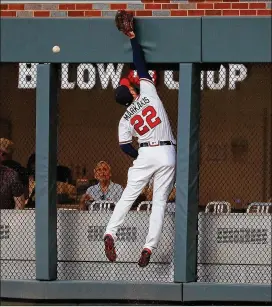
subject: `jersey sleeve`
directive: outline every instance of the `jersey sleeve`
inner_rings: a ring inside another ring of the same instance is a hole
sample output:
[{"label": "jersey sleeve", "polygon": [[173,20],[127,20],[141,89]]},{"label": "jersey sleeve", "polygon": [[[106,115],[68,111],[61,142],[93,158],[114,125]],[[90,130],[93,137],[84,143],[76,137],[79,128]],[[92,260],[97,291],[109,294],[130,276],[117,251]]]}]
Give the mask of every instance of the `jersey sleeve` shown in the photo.
[{"label": "jersey sleeve", "polygon": [[154,84],[150,79],[142,78],[140,80],[140,93],[141,95],[154,96],[152,97],[157,96],[157,92],[156,88]]},{"label": "jersey sleeve", "polygon": [[131,143],[132,141],[132,133],[129,124],[129,122],[123,118],[122,117],[119,123],[118,131],[119,143],[120,145],[125,144]]}]

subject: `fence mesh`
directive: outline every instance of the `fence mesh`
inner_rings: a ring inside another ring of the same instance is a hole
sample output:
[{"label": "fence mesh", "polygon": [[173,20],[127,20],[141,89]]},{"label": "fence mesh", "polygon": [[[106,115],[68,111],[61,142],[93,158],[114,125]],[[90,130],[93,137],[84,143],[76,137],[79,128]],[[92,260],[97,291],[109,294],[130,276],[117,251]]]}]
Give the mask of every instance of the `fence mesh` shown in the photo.
[{"label": "fence mesh", "polygon": [[272,201],[271,140],[271,120],[272,116],[271,65],[260,64],[252,65],[233,64],[226,68],[222,66],[219,73],[209,71],[202,74],[206,84],[203,89],[201,103],[200,138],[201,155],[200,168],[200,184],[199,189],[201,212],[199,218],[198,274],[199,281],[226,282],[267,283],[271,282],[271,249]]},{"label": "fence mesh", "polygon": [[[0,162],[0,185],[1,245],[1,266],[0,270],[1,274],[1,278],[22,279],[35,279],[35,214],[33,210],[23,211],[22,209],[31,207],[31,201],[29,201],[29,196],[32,192],[34,179],[31,170],[30,158],[35,149],[35,115],[36,111],[35,100],[35,89],[22,90],[30,80],[25,74],[20,73],[18,64],[6,64],[0,63],[0,70]],[[27,69],[32,66],[29,63]]]},{"label": "fence mesh", "polygon": [[[135,202],[118,234],[117,249],[118,258],[115,264],[110,264],[104,254],[103,235],[115,205],[120,198],[126,184],[128,168],[132,165],[133,160],[123,153],[120,149],[118,139],[118,124],[126,109],[115,102],[113,89],[117,87],[123,78],[128,78],[134,85],[139,86],[139,80],[136,73],[127,65],[119,64],[82,64],[62,66],[68,81],[62,83],[62,90],[60,96],[58,161],[64,172],[59,179],[58,186],[62,188],[58,206],[63,210],[59,212],[58,253],[58,279],[127,280],[173,281],[172,253],[173,254],[174,225],[172,213],[166,214],[164,229],[159,248],[154,255],[148,268],[144,271],[140,270],[137,264],[148,230],[149,214],[152,203],[152,182],[146,187]],[[159,93],[169,115],[175,135],[177,123],[177,107],[178,95],[177,90],[168,88],[174,87],[177,83],[173,72],[157,71],[150,72],[157,86]],[[67,212],[69,208],[75,210]],[[61,230],[66,228],[65,233]],[[65,251],[68,247],[70,252]]]},{"label": "fence mesh", "polygon": [[[138,269],[137,262],[147,231],[149,214],[152,206],[152,181],[143,191],[133,206],[118,234],[118,261],[113,265],[108,263],[104,255],[101,240],[106,225],[126,183],[127,171],[133,161],[119,150],[118,137],[118,123],[125,109],[114,102],[113,90],[124,76],[137,83],[137,78],[129,66],[121,64],[86,64],[74,65],[62,64],[62,69],[59,108],[57,186],[58,228],[58,279],[65,279],[173,281],[173,268],[174,212],[175,190],[170,194],[160,246],[151,259],[151,263],[144,271]],[[271,143],[271,65],[231,64],[221,68],[219,73],[201,71],[201,87],[202,91],[200,133],[200,181],[198,255],[198,281],[237,282],[263,283],[270,282],[271,272],[271,186]],[[0,119],[0,132],[1,144],[1,161],[8,158],[2,154],[7,148],[6,140],[14,141],[12,159],[20,164],[11,164],[8,178],[16,181],[16,189],[3,190],[8,189],[2,166],[0,179],[1,229],[1,278],[30,279],[35,278],[35,210],[8,210],[15,208],[14,197],[21,191],[26,201],[24,209],[35,208],[34,172],[35,168],[35,114],[36,64],[1,64]],[[158,70],[153,76],[160,96],[169,115],[175,136],[177,126],[178,72]],[[103,178],[111,178],[110,193],[96,188]],[[92,199],[85,198],[86,192]]]}]

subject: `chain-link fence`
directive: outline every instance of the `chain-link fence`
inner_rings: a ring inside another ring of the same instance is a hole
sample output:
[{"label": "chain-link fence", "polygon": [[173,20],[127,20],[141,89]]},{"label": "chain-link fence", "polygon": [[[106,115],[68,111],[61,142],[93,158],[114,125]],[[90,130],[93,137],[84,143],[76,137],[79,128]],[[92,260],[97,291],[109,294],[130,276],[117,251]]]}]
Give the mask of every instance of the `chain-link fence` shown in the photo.
[{"label": "chain-link fence", "polygon": [[[61,90],[59,100],[58,156],[57,179],[58,235],[58,279],[65,279],[173,281],[173,256],[175,187],[169,196],[163,232],[159,247],[152,256],[150,265],[143,270],[139,270],[137,263],[147,233],[149,216],[152,205],[152,180],[143,190],[130,211],[118,234],[117,252],[119,257],[113,265],[105,259],[102,237],[114,207],[126,184],[127,172],[133,161],[120,150],[118,142],[118,124],[125,108],[115,103],[113,90],[124,77],[138,85],[138,78],[129,66],[121,64],[63,64],[61,72]],[[201,72],[201,86],[202,92],[200,134],[200,181],[198,255],[198,280],[216,282],[269,282],[271,274],[271,117],[271,65],[254,65],[230,64],[220,68],[220,72]],[[9,210],[18,207],[18,199],[23,184],[24,209],[35,208],[35,96],[37,64],[17,64],[1,64],[0,119],[1,161],[13,160],[21,165],[10,164],[9,177],[16,181],[17,190],[11,189],[7,195],[3,187],[7,188],[6,173],[1,165],[1,278],[35,278],[35,210]],[[173,131],[176,137],[178,100],[178,72],[159,70],[152,73],[159,94],[169,115]]]},{"label": "chain-link fence", "polygon": [[[119,200],[126,183],[127,170],[132,163],[131,159],[121,152],[118,142],[118,123],[125,109],[115,103],[113,91],[117,86],[122,78],[128,78],[137,88],[139,81],[133,70],[122,64],[100,64],[96,65],[86,64],[74,65],[63,64],[61,71],[61,93],[59,99],[58,155],[57,178],[58,236],[58,279],[103,279],[152,280],[169,281],[173,279],[173,266],[172,261],[174,230],[173,216],[170,202],[165,219],[164,232],[161,239],[161,246],[153,257],[150,265],[144,274],[135,268],[147,233],[149,216],[152,205],[152,182],[149,183],[135,202],[126,222],[120,230],[118,234],[120,244],[117,246],[119,255],[115,268],[106,261],[101,243],[104,229],[115,203]],[[37,63],[22,63],[20,64],[1,64],[1,137],[6,148],[14,142],[15,149],[11,158],[21,163],[20,172],[16,168],[17,176],[24,172],[25,177],[24,190],[24,201],[19,209],[35,209],[35,92],[37,77]],[[4,200],[4,195],[1,189],[1,278],[35,278],[35,210],[17,210],[12,189],[10,186],[9,207]],[[176,137],[178,84],[176,72],[168,71],[150,72],[170,117],[174,134]],[[100,183],[104,181],[107,176],[110,186],[103,186],[104,190],[100,190]],[[102,206],[104,201],[111,201],[107,212]],[[174,201],[176,191],[172,190],[170,201]],[[92,197],[87,201],[86,194]],[[5,179],[1,176],[1,183]]]},{"label": "chain-link fence", "polygon": [[[62,209],[58,213],[58,279],[122,280],[173,281],[173,261],[174,221],[172,212],[166,212],[164,228],[159,247],[151,258],[151,264],[144,270],[140,270],[137,263],[143,247],[148,229],[150,209],[152,205],[152,181],[147,185],[134,203],[118,233],[118,239],[116,245],[118,257],[116,264],[109,263],[104,253],[103,235],[115,205],[119,200],[126,185],[128,168],[132,165],[133,159],[124,154],[119,147],[118,134],[118,123],[127,109],[115,102],[114,89],[128,79],[136,89],[136,96],[139,89],[139,80],[136,73],[128,65],[118,64],[81,64],[79,65],[62,65],[62,90],[60,96],[58,161],[63,171],[58,179],[59,198],[58,207]],[[168,71],[150,71],[169,116],[175,136],[177,125],[177,107],[178,97],[176,72]],[[174,201],[174,190],[171,197]]]},{"label": "chain-link fence", "polygon": [[31,64],[24,65],[19,67],[18,64],[6,64],[0,63],[0,187],[1,243],[1,266],[0,270],[1,274],[1,278],[22,279],[35,279],[35,212],[32,210],[23,211],[24,208],[31,208],[31,195],[34,185],[34,174],[32,170],[33,165],[31,156],[35,149],[35,115],[36,111],[35,100],[35,96],[36,92],[34,88],[25,90],[26,86],[31,79],[27,72],[31,69]]},{"label": "chain-link fence", "polygon": [[201,103],[200,142],[201,151],[200,172],[200,208],[203,212],[199,213],[198,262],[198,281],[220,282],[271,283],[271,254],[272,198],[272,173],[271,169],[272,153],[272,113],[271,64],[245,65],[232,64],[221,68],[219,72],[203,72],[202,77],[204,81]]}]

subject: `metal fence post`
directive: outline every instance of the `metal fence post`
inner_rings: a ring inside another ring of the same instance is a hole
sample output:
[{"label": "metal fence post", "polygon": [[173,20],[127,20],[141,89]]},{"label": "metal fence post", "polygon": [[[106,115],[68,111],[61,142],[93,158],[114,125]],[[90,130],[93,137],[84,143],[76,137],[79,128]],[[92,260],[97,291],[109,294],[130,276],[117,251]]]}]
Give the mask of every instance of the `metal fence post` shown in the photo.
[{"label": "metal fence post", "polygon": [[57,219],[56,178],[57,156],[57,118],[58,104],[57,97],[59,74],[58,64],[39,64],[37,70],[36,108],[36,280],[55,280],[57,277]]},{"label": "metal fence post", "polygon": [[174,282],[190,282],[196,280],[197,244],[197,226],[198,204],[199,156],[199,128],[200,106],[200,69],[198,64],[187,63],[189,64],[180,64],[179,73],[179,98],[178,121],[177,168],[176,185],[176,210],[175,217],[176,233],[175,237],[174,272]]}]

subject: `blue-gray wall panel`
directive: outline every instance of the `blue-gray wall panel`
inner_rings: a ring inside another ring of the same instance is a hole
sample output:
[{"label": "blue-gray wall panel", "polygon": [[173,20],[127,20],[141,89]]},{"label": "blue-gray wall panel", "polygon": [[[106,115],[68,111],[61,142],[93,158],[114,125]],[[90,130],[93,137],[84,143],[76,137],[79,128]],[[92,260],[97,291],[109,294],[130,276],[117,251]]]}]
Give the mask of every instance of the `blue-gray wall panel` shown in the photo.
[{"label": "blue-gray wall panel", "polygon": [[181,63],[179,73],[179,97],[178,120],[177,154],[176,195],[176,203],[175,222],[176,226],[174,262],[175,266],[174,279],[175,282],[189,282],[196,281],[196,262],[197,246],[196,242],[197,236],[198,195],[199,175],[199,129],[200,107],[200,64],[191,64]]},{"label": "blue-gray wall panel", "polygon": [[[36,18],[26,19],[6,18],[1,20],[1,62],[52,62],[52,63],[63,62],[81,63],[88,62],[111,62],[109,63],[132,62],[132,57],[131,48],[129,39],[116,29],[113,18],[101,19],[89,19],[81,18],[65,19],[49,18],[43,19]],[[155,63],[199,62],[201,54],[201,18],[159,18],[153,19],[147,18],[138,18],[136,23],[137,33],[139,33],[139,39],[144,49],[147,61]],[[61,50],[59,53],[52,53],[52,47],[56,45],[60,46]]]},{"label": "blue-gray wall panel", "polygon": [[56,299],[68,300],[72,299],[77,300],[81,299],[96,300],[98,299],[103,300],[118,300],[122,299],[127,300],[141,300],[182,301],[182,284],[166,283],[155,283],[141,282],[137,283],[127,282],[107,282],[77,281],[53,281],[49,282],[45,281],[13,280],[1,280],[1,297],[5,298],[28,299]]},{"label": "blue-gray wall panel", "polygon": [[[137,25],[140,35],[140,41],[144,48],[148,62],[155,63],[162,62],[166,63],[185,62],[237,62],[271,62],[271,17],[200,17],[198,18],[137,18]],[[128,39],[115,29],[113,18],[101,19],[87,19],[81,18],[61,19],[51,18],[41,19],[37,18],[27,19],[3,18],[1,22],[1,62],[75,62],[79,63],[86,62],[131,62],[131,49]],[[52,48],[55,44],[61,47],[61,53],[53,53]]]},{"label": "blue-gray wall panel", "polygon": [[36,219],[36,279],[41,280],[55,280],[57,277],[57,210],[56,206],[57,200],[56,174],[57,164],[57,139],[58,101],[59,75],[59,68],[57,64],[43,64],[38,65],[37,74],[36,107],[36,188],[35,186]]},{"label": "blue-gray wall panel", "polygon": [[271,285],[267,284],[236,284],[214,283],[203,283],[199,282],[197,283],[193,283],[183,284],[183,301],[224,301],[228,302],[232,301],[251,302],[272,302],[272,290]]},{"label": "blue-gray wall panel", "polygon": [[272,36],[272,21],[271,17],[229,17],[225,18],[219,17],[204,17],[202,20],[202,62],[228,62],[232,63],[261,62],[271,62],[272,52],[271,44]]}]

